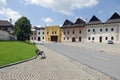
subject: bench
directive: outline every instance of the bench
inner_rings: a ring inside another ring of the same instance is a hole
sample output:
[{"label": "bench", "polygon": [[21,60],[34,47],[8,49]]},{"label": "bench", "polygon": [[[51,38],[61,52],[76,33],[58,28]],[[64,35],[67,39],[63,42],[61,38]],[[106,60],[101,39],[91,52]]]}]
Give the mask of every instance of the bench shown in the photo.
[{"label": "bench", "polygon": [[46,58],[45,57],[44,51],[41,51],[38,49],[34,51],[36,51],[36,56],[37,58],[40,54],[42,57],[42,58]]}]

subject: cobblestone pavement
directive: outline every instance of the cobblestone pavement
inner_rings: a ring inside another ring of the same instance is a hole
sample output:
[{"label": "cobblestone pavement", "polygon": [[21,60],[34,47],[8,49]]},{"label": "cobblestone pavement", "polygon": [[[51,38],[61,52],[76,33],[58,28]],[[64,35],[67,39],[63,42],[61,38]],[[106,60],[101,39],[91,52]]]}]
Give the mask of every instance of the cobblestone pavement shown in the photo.
[{"label": "cobblestone pavement", "polygon": [[70,62],[67,57],[62,56],[64,55],[57,54],[53,51],[47,48],[42,45],[37,47],[39,48],[39,49],[44,51],[46,55],[47,58],[45,59],[41,59],[40,55],[37,59],[26,62],[12,66],[0,69],[0,80],[96,80],[98,79],[94,79],[96,78],[88,74],[84,71],[82,70],[76,65]]}]

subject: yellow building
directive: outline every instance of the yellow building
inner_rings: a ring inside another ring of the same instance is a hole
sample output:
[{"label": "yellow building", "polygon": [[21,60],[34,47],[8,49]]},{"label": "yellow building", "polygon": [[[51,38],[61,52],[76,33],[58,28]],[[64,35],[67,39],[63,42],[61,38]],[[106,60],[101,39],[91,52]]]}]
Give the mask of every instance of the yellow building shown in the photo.
[{"label": "yellow building", "polygon": [[46,26],[45,29],[45,38],[46,42],[53,42],[51,41],[57,42],[61,42],[61,31],[59,26]]}]

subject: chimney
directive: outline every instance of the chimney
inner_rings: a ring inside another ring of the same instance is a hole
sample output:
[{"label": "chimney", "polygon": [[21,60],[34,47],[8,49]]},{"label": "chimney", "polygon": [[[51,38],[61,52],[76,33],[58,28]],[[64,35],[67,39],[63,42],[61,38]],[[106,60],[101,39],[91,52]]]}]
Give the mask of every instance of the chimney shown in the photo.
[{"label": "chimney", "polygon": [[10,17],[9,21],[12,25],[12,19]]}]

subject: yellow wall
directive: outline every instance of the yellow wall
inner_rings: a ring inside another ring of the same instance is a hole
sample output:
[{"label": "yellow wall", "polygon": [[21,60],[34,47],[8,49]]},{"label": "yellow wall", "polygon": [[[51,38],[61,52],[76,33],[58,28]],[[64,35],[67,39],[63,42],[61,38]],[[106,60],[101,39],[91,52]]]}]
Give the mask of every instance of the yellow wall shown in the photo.
[{"label": "yellow wall", "polygon": [[59,26],[46,26],[45,29],[45,38],[46,42],[51,42],[51,36],[58,36],[57,42],[61,42],[61,31]]}]

